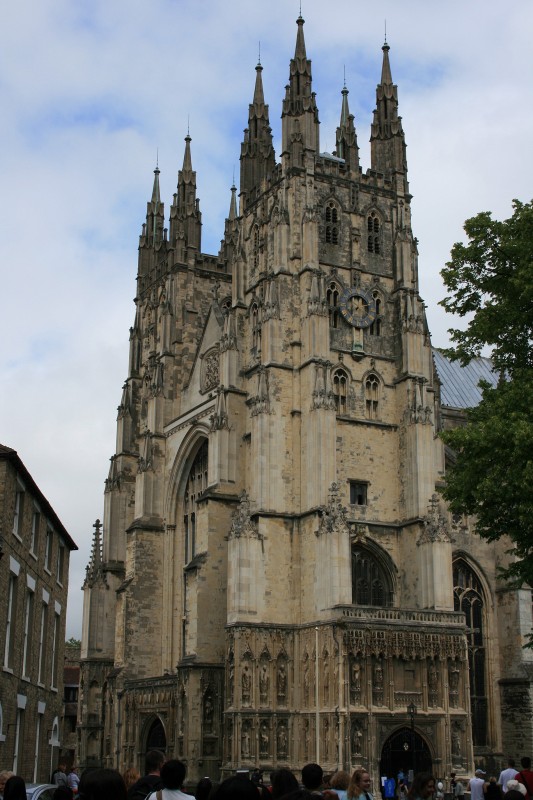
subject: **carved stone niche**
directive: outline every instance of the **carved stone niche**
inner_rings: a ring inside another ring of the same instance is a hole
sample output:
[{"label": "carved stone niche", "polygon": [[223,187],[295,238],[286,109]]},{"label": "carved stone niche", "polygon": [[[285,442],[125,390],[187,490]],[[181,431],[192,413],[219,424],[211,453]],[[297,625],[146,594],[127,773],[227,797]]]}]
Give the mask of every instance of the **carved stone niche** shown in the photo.
[{"label": "carved stone niche", "polygon": [[204,393],[215,390],[219,383],[219,351],[218,344],[201,355],[200,386],[200,391]]}]

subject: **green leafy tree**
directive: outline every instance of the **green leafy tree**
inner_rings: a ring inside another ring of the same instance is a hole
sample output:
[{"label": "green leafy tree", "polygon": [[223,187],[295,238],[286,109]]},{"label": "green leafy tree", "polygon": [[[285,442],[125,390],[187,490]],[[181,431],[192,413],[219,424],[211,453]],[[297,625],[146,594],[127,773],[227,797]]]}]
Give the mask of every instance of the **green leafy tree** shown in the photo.
[{"label": "green leafy tree", "polygon": [[475,515],[477,533],[491,542],[507,535],[513,543],[512,552],[517,558],[502,575],[517,585],[525,583],[533,585],[533,202],[524,204],[514,200],[514,212],[510,220],[494,221],[488,211],[466,221],[464,228],[469,241],[455,244],[451,252],[451,259],[441,273],[449,294],[441,303],[445,309],[469,320],[465,330],[453,329],[449,332],[455,346],[446,351],[448,356],[464,364],[480,354],[483,347],[489,345],[494,366],[501,376],[496,387],[483,384],[482,400],[476,408],[469,410],[465,427],[443,432],[442,437],[457,456],[448,473],[444,493],[453,512]]}]

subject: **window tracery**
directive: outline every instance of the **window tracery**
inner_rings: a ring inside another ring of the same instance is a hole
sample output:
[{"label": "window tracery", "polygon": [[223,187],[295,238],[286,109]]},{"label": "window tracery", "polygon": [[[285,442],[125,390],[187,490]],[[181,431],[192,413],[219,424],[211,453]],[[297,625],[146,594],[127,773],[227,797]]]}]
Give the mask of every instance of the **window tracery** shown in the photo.
[{"label": "window tracery", "polygon": [[184,563],[189,563],[196,553],[197,502],[199,498],[206,489],[208,484],[208,444],[205,440],[197,452],[188,476],[184,496],[184,513],[183,518],[184,540]]},{"label": "window tracery", "polygon": [[333,201],[329,201],[326,205],[325,210],[325,240],[327,244],[332,244],[337,245],[339,242],[339,216],[337,207]]},{"label": "window tracery", "polygon": [[367,231],[368,235],[367,240],[367,247],[369,253],[380,254],[381,250],[380,243],[380,236],[381,228],[379,218],[374,210],[367,218]]},{"label": "window tracery", "polygon": [[376,314],[375,318],[369,328],[369,335],[378,337],[381,336],[382,328],[382,300],[380,295],[378,291],[374,291],[372,295],[374,303]]},{"label": "window tracery", "polygon": [[355,605],[364,606],[390,606],[392,598],[391,586],[385,571],[375,556],[367,550],[359,546],[353,546],[352,551],[352,601]]},{"label": "window tracery", "polygon": [[347,414],[348,381],[348,376],[345,370],[340,367],[333,372],[332,383],[335,405],[337,414]]},{"label": "window tracery", "polygon": [[338,285],[333,281],[328,284],[326,292],[326,299],[328,308],[329,320],[329,324],[331,328],[338,328],[339,316],[340,311],[339,304],[340,291]]},{"label": "window tracery", "polygon": [[487,742],[488,716],[487,680],[486,669],[486,648],[484,626],[484,592],[480,581],[474,571],[463,558],[457,558],[453,564],[454,602],[454,610],[465,613],[469,669],[470,690],[473,742],[474,746],[485,746]]},{"label": "window tracery", "polygon": [[379,417],[379,405],[380,383],[379,379],[375,374],[371,373],[366,377],[364,389],[365,399],[365,415],[368,420],[377,420]]}]

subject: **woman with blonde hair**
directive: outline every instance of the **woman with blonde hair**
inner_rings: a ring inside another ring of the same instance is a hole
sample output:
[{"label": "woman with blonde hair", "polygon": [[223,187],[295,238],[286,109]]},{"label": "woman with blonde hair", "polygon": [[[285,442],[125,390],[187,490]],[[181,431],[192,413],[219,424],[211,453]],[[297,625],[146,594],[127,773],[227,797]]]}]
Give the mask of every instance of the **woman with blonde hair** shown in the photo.
[{"label": "woman with blonde hair", "polygon": [[127,790],[140,779],[140,772],[132,766],[129,766],[122,775]]},{"label": "woman with blonde hair", "polygon": [[369,772],[362,768],[354,770],[347,791],[347,800],[373,800],[373,795],[369,792],[371,782]]}]

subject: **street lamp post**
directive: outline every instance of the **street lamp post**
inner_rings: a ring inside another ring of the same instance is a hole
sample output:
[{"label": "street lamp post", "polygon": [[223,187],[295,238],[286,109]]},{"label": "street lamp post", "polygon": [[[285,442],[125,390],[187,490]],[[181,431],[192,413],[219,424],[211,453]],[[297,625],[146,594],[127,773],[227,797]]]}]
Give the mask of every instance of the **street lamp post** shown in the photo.
[{"label": "street lamp post", "polygon": [[417,708],[413,701],[407,706],[407,711],[410,719],[411,737],[412,762],[413,776],[416,772],[416,758],[415,735],[415,728],[414,730],[415,717],[417,712]]}]

